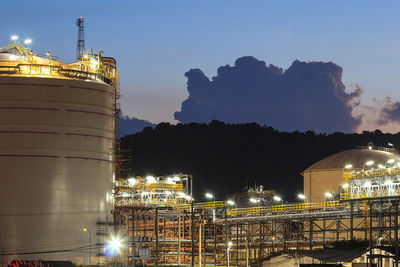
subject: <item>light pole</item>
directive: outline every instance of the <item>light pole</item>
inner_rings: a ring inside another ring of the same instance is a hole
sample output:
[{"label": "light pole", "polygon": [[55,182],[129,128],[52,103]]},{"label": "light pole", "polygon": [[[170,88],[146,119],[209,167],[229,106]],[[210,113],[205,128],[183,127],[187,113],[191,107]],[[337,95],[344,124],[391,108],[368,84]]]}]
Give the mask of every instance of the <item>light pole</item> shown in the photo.
[{"label": "light pole", "polygon": [[88,232],[89,234],[89,251],[88,256],[89,266],[91,263],[91,259],[90,261],[91,253],[91,231],[86,227],[85,226],[82,230],[85,232]]},{"label": "light pole", "polygon": [[231,266],[230,265],[230,249],[233,244],[230,240],[227,244],[227,267]]},{"label": "light pole", "polygon": [[[213,201],[214,203],[215,201],[215,197],[214,195],[210,193],[206,193],[205,196],[207,199],[212,199]],[[212,212],[213,223],[214,221],[215,223],[216,217],[215,210],[213,207]]]}]

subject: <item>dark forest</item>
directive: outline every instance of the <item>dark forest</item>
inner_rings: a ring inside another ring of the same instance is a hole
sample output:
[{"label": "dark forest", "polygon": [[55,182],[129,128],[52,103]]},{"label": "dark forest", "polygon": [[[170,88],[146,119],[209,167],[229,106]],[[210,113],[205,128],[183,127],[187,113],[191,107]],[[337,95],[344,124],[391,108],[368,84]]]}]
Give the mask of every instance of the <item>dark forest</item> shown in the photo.
[{"label": "dark forest", "polygon": [[225,200],[233,193],[242,191],[246,186],[263,185],[265,189],[274,189],[288,201],[294,200],[295,195],[303,191],[301,172],[320,159],[343,150],[355,148],[372,142],[377,146],[387,146],[388,142],[392,143],[396,148],[400,141],[400,134],[390,134],[379,131],[348,134],[341,133],[325,134],[317,134],[311,131],[303,132],[280,132],[270,127],[262,126],[255,123],[237,124],[228,124],[217,121],[213,121],[208,124],[193,123],[172,125],[168,123],[161,123],[154,128],[148,127],[138,133],[121,138],[121,150],[126,152],[122,154],[131,159],[127,164],[130,170],[123,172],[123,176],[169,175],[175,173],[183,173],[192,174],[194,178],[194,189],[196,200],[202,200],[203,193],[207,191],[213,192],[218,200]]}]

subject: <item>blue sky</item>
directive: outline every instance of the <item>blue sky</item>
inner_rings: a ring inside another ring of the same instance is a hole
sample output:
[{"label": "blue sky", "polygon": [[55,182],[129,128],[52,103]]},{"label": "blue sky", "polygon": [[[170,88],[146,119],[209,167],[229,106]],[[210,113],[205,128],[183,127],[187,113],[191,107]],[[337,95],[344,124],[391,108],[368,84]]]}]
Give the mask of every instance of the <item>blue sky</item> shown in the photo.
[{"label": "blue sky", "polygon": [[86,22],[86,47],[105,51],[104,55],[116,57],[121,75],[122,107],[125,114],[154,122],[173,121],[173,113],[180,109],[181,102],[187,97],[185,72],[192,68],[201,68],[209,77],[214,76],[219,65],[233,64],[238,57],[250,55],[271,64],[286,68],[296,59],[307,61],[333,61],[344,68],[343,81],[350,92],[353,84],[358,83],[364,90],[362,103],[369,106],[374,98],[381,100],[388,95],[395,100],[400,100],[400,32],[399,1],[348,1],[344,0],[326,1],[317,0],[289,1],[268,1],[204,0],[200,1],[180,0],[132,0],[106,1],[100,0],[40,1],[23,0],[19,1],[3,1],[0,22],[0,43],[7,43],[10,35],[17,34],[22,37],[31,37],[34,41],[32,48],[38,52],[50,51],[70,62],[74,59],[76,44],[76,18],[84,15]]}]

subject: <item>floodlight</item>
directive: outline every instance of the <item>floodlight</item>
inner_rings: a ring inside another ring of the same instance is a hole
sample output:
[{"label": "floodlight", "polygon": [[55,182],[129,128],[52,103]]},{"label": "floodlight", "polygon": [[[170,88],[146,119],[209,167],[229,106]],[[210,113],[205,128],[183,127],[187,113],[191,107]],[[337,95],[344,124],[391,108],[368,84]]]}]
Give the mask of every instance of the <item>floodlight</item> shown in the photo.
[{"label": "floodlight", "polygon": [[273,199],[275,201],[282,201],[282,198],[278,196],[274,196]]},{"label": "floodlight", "polygon": [[155,178],[152,176],[147,176],[146,179],[147,184],[151,184],[156,182]]},{"label": "floodlight", "polygon": [[390,164],[391,164],[395,162],[395,160],[394,159],[390,159],[386,162]]},{"label": "floodlight", "polygon": [[209,199],[213,199],[214,198],[213,194],[209,193],[207,193],[206,192],[205,197]]},{"label": "floodlight", "polygon": [[350,184],[346,183],[342,185],[342,189],[343,187],[344,189],[349,187],[349,185]]},{"label": "floodlight", "polygon": [[30,39],[25,39],[24,42],[24,44],[28,44],[27,45],[32,43],[32,40]]},{"label": "floodlight", "polygon": [[137,179],[133,178],[130,178],[127,180],[129,185],[131,186],[135,186],[137,183]]},{"label": "floodlight", "polygon": [[332,198],[333,196],[334,195],[330,192],[326,192],[325,195],[327,198]]},{"label": "floodlight", "polygon": [[374,164],[374,161],[370,160],[371,161],[367,161],[365,164],[366,166],[370,166]]},{"label": "floodlight", "polygon": [[304,194],[298,194],[298,198],[304,200],[306,199],[304,198],[306,198]]},{"label": "floodlight", "polygon": [[346,169],[351,169],[353,167],[352,164],[348,164],[343,167]]},{"label": "floodlight", "polygon": [[18,40],[18,36],[17,35],[13,35],[9,38],[14,41]]},{"label": "floodlight", "polygon": [[235,202],[231,200],[227,200],[227,204],[231,206],[235,205]]},{"label": "floodlight", "polygon": [[252,198],[248,199],[251,201],[249,202],[255,203],[259,202],[259,199]]}]

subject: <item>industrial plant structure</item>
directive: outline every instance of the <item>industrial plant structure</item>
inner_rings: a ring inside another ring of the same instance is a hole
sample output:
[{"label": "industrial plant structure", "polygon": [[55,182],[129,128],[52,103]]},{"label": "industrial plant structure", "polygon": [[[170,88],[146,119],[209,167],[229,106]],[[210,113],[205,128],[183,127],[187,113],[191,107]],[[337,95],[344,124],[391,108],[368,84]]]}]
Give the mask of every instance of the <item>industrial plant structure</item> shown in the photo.
[{"label": "industrial plant structure", "polygon": [[[303,202],[277,205],[271,203],[264,205],[264,201],[251,201],[255,194],[250,194],[248,207],[240,205],[231,199],[223,201],[201,202],[195,203],[188,193],[176,193],[176,188],[182,188],[180,176],[175,175],[163,178],[139,177],[115,182],[116,201],[114,209],[116,230],[120,233],[120,251],[117,258],[120,263],[136,266],[264,266],[273,258],[283,254],[292,257],[291,266],[304,263],[306,258],[311,259],[311,263],[331,263],[340,264],[356,262],[362,266],[379,263],[379,266],[398,266],[399,258],[399,242],[400,168],[399,158],[395,150],[371,146],[336,154],[334,163],[341,162],[340,179],[333,179],[329,176],[312,177],[311,189],[315,192],[315,198],[324,197],[323,201],[310,202],[305,195]],[[340,244],[357,245],[349,250],[340,250]],[[327,182],[327,188],[321,188],[322,179],[331,180]],[[269,196],[271,190],[257,194]],[[273,262],[271,266],[286,266]],[[272,200],[282,200],[275,195]],[[333,165],[327,164],[327,172]],[[348,155],[340,160],[341,155]]]},{"label": "industrial plant structure", "polygon": [[40,55],[20,43],[14,35],[11,43],[0,48],[0,167],[1,171],[0,188],[0,248],[3,262],[9,259],[44,259],[71,260],[77,263],[89,263],[90,249],[95,240],[96,220],[111,215],[112,203],[112,186],[115,169],[115,142],[117,126],[116,119],[118,111],[119,84],[115,59],[103,57],[101,53],[84,53],[79,61],[69,64],[64,63],[63,60],[48,53]]}]

